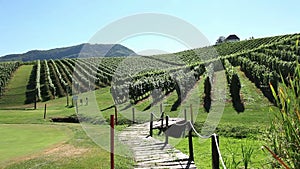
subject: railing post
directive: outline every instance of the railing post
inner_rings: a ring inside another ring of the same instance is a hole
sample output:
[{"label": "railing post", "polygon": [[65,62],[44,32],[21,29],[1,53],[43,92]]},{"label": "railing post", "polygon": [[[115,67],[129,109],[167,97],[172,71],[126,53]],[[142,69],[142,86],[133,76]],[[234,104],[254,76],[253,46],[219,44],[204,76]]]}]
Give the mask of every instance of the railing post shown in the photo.
[{"label": "railing post", "polygon": [[149,134],[152,138],[153,134],[153,113],[151,113],[150,118],[150,132]]},{"label": "railing post", "polygon": [[110,155],[111,165],[111,169],[114,169],[114,115],[111,115],[110,118],[110,128],[111,126],[110,135],[111,135],[110,140],[111,144],[110,145]]},{"label": "railing post", "polygon": [[165,134],[165,144],[168,144],[168,134],[167,133],[169,121],[169,117],[167,114],[166,119],[166,127],[165,131],[166,129]]},{"label": "railing post", "polygon": [[219,136],[217,135],[213,135],[211,136],[212,142],[212,169],[219,169],[219,155],[218,150],[216,145],[217,143],[219,147]]},{"label": "railing post", "polygon": [[189,149],[189,159],[190,161],[194,161],[194,156],[193,147],[192,132],[192,128],[190,128],[188,135]]},{"label": "railing post", "polygon": [[135,122],[135,110],[133,106],[132,111],[132,124],[136,123]]},{"label": "railing post", "polygon": [[163,127],[164,113],[162,110],[162,103],[160,103],[160,107],[161,121],[161,130]]},{"label": "railing post", "polygon": [[164,121],[163,123],[164,119],[164,112],[162,112],[161,117],[161,130],[163,127]]}]

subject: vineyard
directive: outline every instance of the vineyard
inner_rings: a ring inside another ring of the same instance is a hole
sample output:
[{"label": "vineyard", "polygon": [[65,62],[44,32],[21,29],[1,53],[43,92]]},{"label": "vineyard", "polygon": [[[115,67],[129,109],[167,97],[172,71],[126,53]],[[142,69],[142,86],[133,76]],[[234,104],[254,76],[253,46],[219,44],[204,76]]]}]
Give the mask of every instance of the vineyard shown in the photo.
[{"label": "vineyard", "polygon": [[[189,91],[201,77],[206,77],[211,66],[207,65],[213,64],[212,72],[225,69],[228,86],[233,105],[237,112],[242,112],[244,108],[240,94],[241,85],[237,73],[232,69],[238,65],[246,75],[264,94],[271,102],[275,102],[268,84],[270,83],[277,89],[278,83],[282,82],[280,75],[287,77],[293,73],[296,65],[299,61],[300,51],[297,45],[300,34],[293,34],[242,41],[234,43],[226,43],[211,47],[206,47],[172,54],[151,56],[147,57],[131,57],[95,58],[51,60],[36,61],[32,70],[29,82],[27,86],[26,99],[25,103],[32,103],[36,101],[45,101],[68,95],[80,93],[101,88],[107,86],[111,86],[111,92],[114,97],[115,104],[121,104],[127,102],[137,103],[142,100],[148,98],[151,94],[155,94],[158,99],[171,92],[176,91],[178,99],[178,105],[183,100]],[[3,63],[0,65],[1,73],[1,83],[0,94],[2,95],[6,84],[10,77],[12,72],[17,69],[20,63]],[[211,89],[207,86],[204,93],[209,93]],[[223,66],[220,66],[218,62],[221,59]],[[209,78],[214,78],[211,74]],[[210,85],[208,82],[204,85]]]},{"label": "vineyard", "polygon": [[18,62],[11,62],[9,63],[0,63],[0,97],[2,96],[5,90],[5,86],[6,86],[13,73],[20,65],[20,63]]},{"label": "vineyard", "polygon": [[[177,53],[149,56],[115,57],[100,57],[52,60],[38,60],[30,63],[14,62],[6,62],[0,63],[0,99],[5,97],[8,82],[13,76],[15,71],[21,66],[25,64],[32,64],[32,69],[26,87],[24,104],[26,105],[38,102],[43,103],[52,100],[57,100],[66,96],[76,96],[83,93],[109,88],[109,93],[113,99],[113,106],[122,105],[124,109],[129,108],[130,104],[142,107],[150,100],[152,101],[151,106],[161,102],[163,100],[172,100],[170,111],[176,111],[179,106],[184,102],[196,87],[200,86],[201,100],[201,107],[207,115],[211,112],[214,93],[213,85],[216,83],[217,73],[224,72],[226,84],[222,84],[228,89],[228,96],[230,97],[225,100],[237,114],[242,114],[247,108],[247,98],[244,97],[243,88],[245,85],[245,80],[251,82],[257,87],[254,89],[260,91],[269,101],[268,103],[280,107],[274,94],[280,93],[280,86],[287,85],[294,85],[290,82],[295,78],[293,75],[300,61],[300,53],[299,44],[300,34],[290,34],[271,37],[254,39],[231,43],[222,43],[217,45],[190,50],[182,51]],[[195,123],[195,129],[201,129],[201,124]],[[244,74],[246,78],[240,78]],[[294,90],[298,90],[295,86]]]}]

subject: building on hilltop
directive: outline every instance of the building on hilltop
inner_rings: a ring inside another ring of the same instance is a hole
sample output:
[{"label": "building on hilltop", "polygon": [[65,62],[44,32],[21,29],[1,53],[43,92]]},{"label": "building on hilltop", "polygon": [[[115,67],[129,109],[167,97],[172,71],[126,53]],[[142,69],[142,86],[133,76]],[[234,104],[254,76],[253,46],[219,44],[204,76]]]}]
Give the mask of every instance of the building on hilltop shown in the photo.
[{"label": "building on hilltop", "polygon": [[240,39],[237,35],[233,34],[229,35],[224,41],[225,42],[235,42],[240,41]]}]

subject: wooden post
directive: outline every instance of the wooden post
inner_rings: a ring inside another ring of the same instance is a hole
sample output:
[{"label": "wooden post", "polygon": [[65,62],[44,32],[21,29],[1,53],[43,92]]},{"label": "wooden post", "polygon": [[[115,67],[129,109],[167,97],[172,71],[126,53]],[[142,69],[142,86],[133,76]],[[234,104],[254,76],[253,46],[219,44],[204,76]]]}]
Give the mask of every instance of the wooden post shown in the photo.
[{"label": "wooden post", "polygon": [[117,106],[115,105],[114,109],[115,107],[115,125],[118,125],[118,115]]},{"label": "wooden post", "polygon": [[75,102],[76,112],[78,115],[78,104],[77,100]]},{"label": "wooden post", "polygon": [[[211,136],[212,142],[211,140],[212,146],[212,169],[219,169],[219,155],[216,144],[220,145],[219,144],[219,136],[217,135],[213,135]],[[215,138],[216,136],[216,140]]]},{"label": "wooden post", "polygon": [[193,147],[192,132],[192,128],[191,128],[188,134],[189,149],[189,159],[190,161],[194,161],[194,156]]},{"label": "wooden post", "polygon": [[161,117],[161,128],[163,128],[164,118],[164,112],[162,112]]},{"label": "wooden post", "polygon": [[85,104],[87,107],[88,103],[88,97],[86,97],[86,102]]},{"label": "wooden post", "polygon": [[69,94],[67,92],[67,105],[69,108]]},{"label": "wooden post", "polygon": [[152,132],[153,128],[153,113],[151,113],[150,118],[150,130],[149,134],[152,138],[153,134],[153,130]]},{"label": "wooden post", "polygon": [[160,107],[161,121],[161,128],[163,128],[163,127],[164,113],[162,109],[162,103],[160,103]]},{"label": "wooden post", "polygon": [[34,102],[34,110],[36,110],[37,106],[37,89],[35,89],[35,93]]},{"label": "wooden post", "polygon": [[187,116],[186,109],[184,109],[184,120],[187,121]]},{"label": "wooden post", "polygon": [[114,115],[111,115],[110,118],[110,128],[111,126],[110,135],[110,144],[111,142],[110,147],[110,155],[111,165],[111,169],[114,169]]},{"label": "wooden post", "polygon": [[168,133],[167,135],[168,125],[169,117],[167,114],[166,119],[166,127],[165,131],[166,129],[165,134],[165,144],[168,144]]},{"label": "wooden post", "polygon": [[66,89],[67,95],[67,106],[69,106],[69,89],[67,85]]},{"label": "wooden post", "polygon": [[35,97],[34,104],[34,108],[36,111],[37,106],[37,102]]},{"label": "wooden post", "polygon": [[44,116],[43,116],[45,120],[46,118],[46,116],[47,104],[45,104],[44,109]]},{"label": "wooden post", "polygon": [[135,110],[133,106],[132,111],[132,124],[136,123],[135,122]]},{"label": "wooden post", "polygon": [[193,121],[193,115],[192,104],[190,104],[190,111],[191,119],[191,123],[194,124]]},{"label": "wooden post", "polygon": [[162,112],[162,103],[160,103],[160,115]]},{"label": "wooden post", "polygon": [[74,107],[74,96],[72,96],[72,105],[70,106]]}]

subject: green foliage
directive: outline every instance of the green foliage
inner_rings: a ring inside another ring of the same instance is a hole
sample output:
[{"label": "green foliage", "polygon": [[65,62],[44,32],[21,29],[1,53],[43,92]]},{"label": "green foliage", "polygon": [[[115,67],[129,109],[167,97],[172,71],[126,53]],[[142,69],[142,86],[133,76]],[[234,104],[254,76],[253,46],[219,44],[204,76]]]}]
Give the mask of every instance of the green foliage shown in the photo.
[{"label": "green foliage", "polygon": [[211,107],[211,81],[209,76],[206,76],[206,77],[204,81],[204,103],[203,105],[206,112],[210,112],[209,111]]},{"label": "green foliage", "polygon": [[249,165],[250,164],[252,159],[251,158],[254,152],[254,147],[250,144],[243,144],[241,145],[242,155],[242,161],[244,165],[245,169],[247,169]]},{"label": "green foliage", "polygon": [[2,96],[5,90],[5,88],[7,84],[11,77],[11,76],[16,69],[20,66],[20,62],[3,62],[5,63],[0,63],[0,97]]},{"label": "green foliage", "polygon": [[25,100],[26,100],[26,94],[25,96],[26,90],[26,86],[28,82],[33,65],[21,65],[13,74],[10,79],[5,88],[5,92],[3,96],[0,99],[0,108],[2,109],[10,107],[17,107],[23,105]]},{"label": "green foliage", "polygon": [[[228,147],[227,150],[228,151],[230,155],[228,156],[227,157],[224,162],[225,162],[226,167],[232,169],[240,168],[242,167],[246,169],[250,167],[253,157],[254,150],[254,146],[252,143],[248,142],[244,143],[242,143],[241,142],[240,147]],[[241,154],[241,157],[239,157],[239,154]],[[242,152],[239,152],[240,151]],[[241,166],[242,165],[244,166]]]},{"label": "green foliage", "polygon": [[242,112],[245,110],[244,105],[240,97],[241,83],[237,74],[233,67],[227,59],[226,58],[223,62],[223,64],[225,68],[225,70],[227,81],[229,88],[230,94],[232,98],[232,99],[233,106],[238,113]]},{"label": "green foliage", "polygon": [[36,84],[37,68],[37,64],[35,64],[32,69],[29,80],[28,80],[26,93],[26,97],[25,104],[34,103],[34,102],[36,98]]},{"label": "green foliage", "polygon": [[[275,91],[272,85],[271,86],[275,99],[280,111],[280,115],[277,115],[275,119],[271,123],[269,139],[270,141],[270,145],[272,148],[274,153],[292,168],[299,168],[300,164],[300,133],[299,129],[300,123],[300,101],[299,97],[300,91],[300,66],[297,62],[298,65],[295,72],[293,76],[288,78],[288,84],[283,82],[279,89],[278,95]],[[275,163],[273,167],[277,166]]]}]

